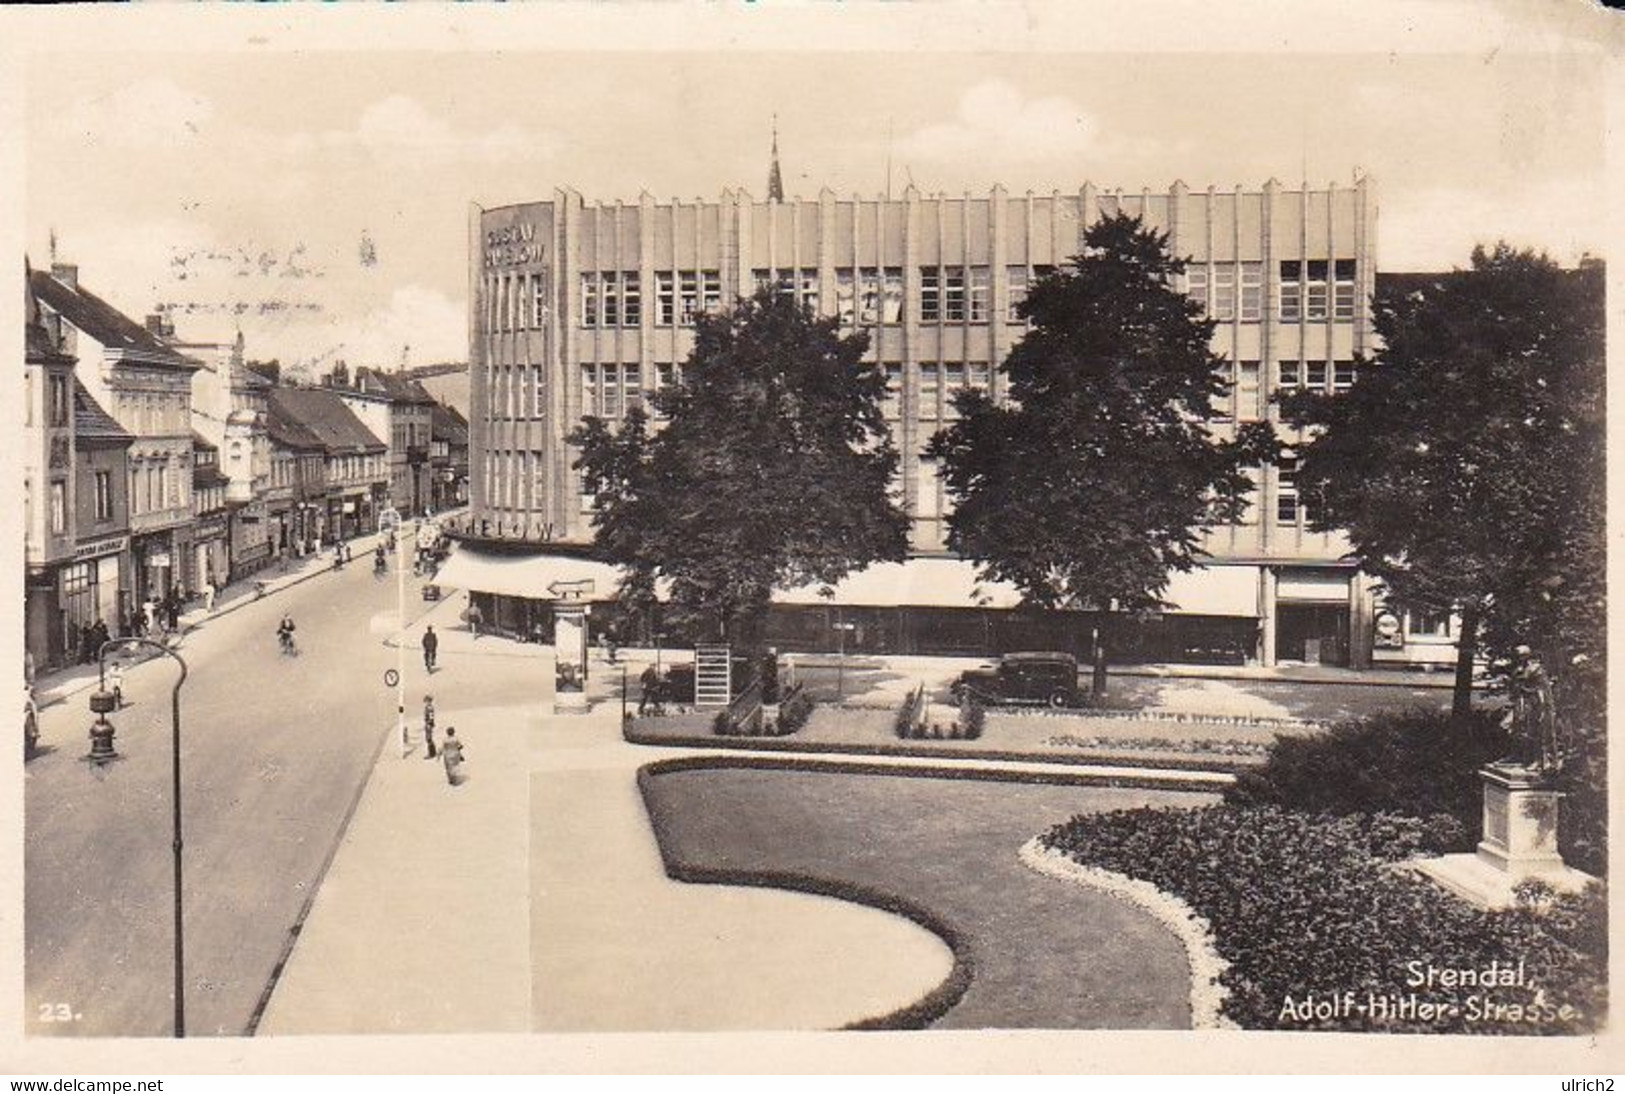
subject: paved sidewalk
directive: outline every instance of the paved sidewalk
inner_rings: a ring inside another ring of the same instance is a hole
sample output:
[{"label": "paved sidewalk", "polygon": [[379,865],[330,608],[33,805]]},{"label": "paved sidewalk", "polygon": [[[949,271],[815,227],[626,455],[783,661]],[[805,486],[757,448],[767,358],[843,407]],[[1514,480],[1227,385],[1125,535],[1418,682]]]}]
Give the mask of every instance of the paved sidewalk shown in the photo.
[{"label": "paved sidewalk", "polygon": [[455,724],[468,743],[463,783],[449,786],[441,761],[425,759],[420,733],[407,756],[390,728],[362,797],[302,927],[258,1028],[260,1034],[466,1033],[529,1032],[530,995],[528,836],[530,796],[525,732],[512,732],[512,712],[503,708],[443,709],[441,725]]}]

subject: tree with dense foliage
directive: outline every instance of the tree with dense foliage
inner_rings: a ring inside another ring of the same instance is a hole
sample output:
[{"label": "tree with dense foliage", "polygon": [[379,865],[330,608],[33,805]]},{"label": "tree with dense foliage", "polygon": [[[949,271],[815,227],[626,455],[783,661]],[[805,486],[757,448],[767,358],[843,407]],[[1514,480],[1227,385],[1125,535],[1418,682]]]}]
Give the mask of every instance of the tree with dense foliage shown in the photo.
[{"label": "tree with dense foliage", "polygon": [[1405,609],[1459,613],[1456,712],[1468,709],[1475,657],[1511,661],[1518,646],[1530,647],[1562,687],[1602,670],[1604,630],[1604,314],[1601,269],[1563,270],[1547,257],[1501,245],[1473,251],[1471,268],[1428,279],[1406,280],[1374,301],[1375,324],[1382,346],[1347,392],[1332,396],[1300,394],[1283,401],[1287,417],[1312,438],[1300,448],[1299,490],[1316,501],[1311,511],[1316,528],[1344,530],[1367,571],[1381,580],[1392,602]]},{"label": "tree with dense foliage", "polygon": [[1098,613],[1093,692],[1104,694],[1113,614],[1155,611],[1172,572],[1190,570],[1203,556],[1201,540],[1208,528],[1240,519],[1253,486],[1247,468],[1273,457],[1272,430],[1261,422],[1224,436],[1211,426],[1215,399],[1227,394],[1226,361],[1209,348],[1214,325],[1174,283],[1185,263],[1169,254],[1166,234],[1145,227],[1139,218],[1118,214],[1101,219],[1086,231],[1084,253],[1034,285],[1019,311],[1032,328],[1001,365],[1010,400],[1001,406],[974,390],[957,396],[959,420],[930,444],[955,507],[947,522],[949,548],[979,563],[985,576],[1014,584],[1029,604],[1051,609],[1085,609]]},{"label": "tree with dense foliage", "polygon": [[573,436],[586,489],[593,495],[597,553],[626,572],[620,599],[630,611],[647,610],[658,593],[667,600],[663,617],[678,628],[755,653],[765,645],[765,624],[773,590],[816,583],[828,585],[874,561],[903,559],[907,547],[907,520],[887,493],[900,461],[881,411],[886,379],[877,364],[864,361],[866,334],[842,335],[834,319],[817,319],[787,295],[768,288],[726,313],[697,318],[695,348],[682,367],[681,380],[652,394],[656,421],[635,405],[618,428],[591,416]]}]

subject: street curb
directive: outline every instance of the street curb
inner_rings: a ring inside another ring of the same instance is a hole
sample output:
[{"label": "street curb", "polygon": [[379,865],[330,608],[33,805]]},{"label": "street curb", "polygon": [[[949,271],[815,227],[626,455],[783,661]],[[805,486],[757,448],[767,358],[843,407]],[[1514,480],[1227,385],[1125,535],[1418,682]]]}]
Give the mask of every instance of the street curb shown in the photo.
[{"label": "street curb", "polygon": [[354,817],[376,771],[385,746],[395,733],[397,726],[391,723],[382,731],[370,761],[342,818],[336,835],[287,934],[287,939],[244,1029],[243,1036],[254,1037],[273,996],[280,979],[293,955],[303,928],[334,861],[347,836]]}]

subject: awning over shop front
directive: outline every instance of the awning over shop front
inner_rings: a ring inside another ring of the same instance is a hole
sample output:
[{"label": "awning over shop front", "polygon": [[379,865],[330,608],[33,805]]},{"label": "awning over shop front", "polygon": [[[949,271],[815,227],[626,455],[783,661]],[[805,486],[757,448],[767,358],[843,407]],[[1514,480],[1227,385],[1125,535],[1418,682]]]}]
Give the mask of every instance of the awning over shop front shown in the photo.
[{"label": "awning over shop front", "polygon": [[618,568],[603,563],[574,556],[542,554],[522,555],[482,551],[465,546],[457,546],[433,578],[435,584],[449,588],[541,600],[559,599],[564,590],[579,589],[580,598],[590,601],[612,599],[620,583]]},{"label": "awning over shop front", "polygon": [[850,575],[834,586],[833,597],[822,596],[816,584],[775,593],[774,603],[789,605],[864,607],[902,606],[936,608],[1014,608],[1021,599],[1015,586],[1002,582],[978,580],[974,563],[950,558],[914,558],[901,563],[877,563]]}]

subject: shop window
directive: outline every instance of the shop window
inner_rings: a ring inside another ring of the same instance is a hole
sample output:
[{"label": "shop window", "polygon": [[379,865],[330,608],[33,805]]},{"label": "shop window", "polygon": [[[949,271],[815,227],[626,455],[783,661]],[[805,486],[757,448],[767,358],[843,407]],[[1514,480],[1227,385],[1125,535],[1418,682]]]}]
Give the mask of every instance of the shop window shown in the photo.
[{"label": "shop window", "polygon": [[1258,322],[1262,316],[1263,284],[1263,268],[1261,263],[1250,262],[1241,264],[1240,277],[1240,304],[1239,317],[1244,322]]},{"label": "shop window", "polygon": [[973,266],[969,270],[968,320],[973,323],[983,323],[988,322],[991,284],[989,268],[984,266]]},{"label": "shop window", "polygon": [[680,271],[678,275],[679,293],[679,316],[682,325],[693,325],[694,317],[700,312],[700,296],[698,271]]},{"label": "shop window", "polygon": [[597,326],[599,314],[598,299],[599,295],[597,274],[583,272],[580,276],[581,296],[581,326],[590,328]]},{"label": "shop window", "polygon": [[1279,318],[1282,322],[1297,322],[1302,319],[1303,309],[1302,262],[1298,260],[1285,260],[1280,263]]},{"label": "shop window", "polygon": [[883,416],[889,420],[898,420],[901,415],[903,376],[903,366],[899,363],[887,363],[883,366],[885,375],[885,388],[882,401]]},{"label": "shop window", "polygon": [[620,276],[622,293],[621,326],[629,328],[637,328],[641,323],[641,297],[640,274],[635,271],[625,271]]},{"label": "shop window", "polygon": [[1237,399],[1236,414],[1237,419],[1243,421],[1257,421],[1259,416],[1260,366],[1259,361],[1239,361],[1237,365],[1237,373],[1235,385]]},{"label": "shop window", "polygon": [[902,268],[884,268],[883,277],[881,312],[881,322],[888,324],[897,324],[903,322],[904,294],[904,284]]},{"label": "shop window", "polygon": [[656,301],[655,323],[659,326],[668,327],[674,325],[676,318],[676,295],[674,274],[669,271],[657,271],[655,275]]},{"label": "shop window", "polygon": [[1449,612],[1419,610],[1408,613],[1409,632],[1414,636],[1436,638],[1449,638],[1451,633],[1451,616]]},{"label": "shop window", "polygon": [[1026,266],[1010,266],[1006,268],[1007,282],[1007,301],[1006,322],[1014,324],[1023,322],[1019,313],[1021,304],[1025,301],[1029,286],[1029,274]]},{"label": "shop window", "polygon": [[601,326],[608,328],[620,326],[620,279],[617,271],[605,271],[600,274],[601,291],[600,289]]},{"label": "shop window", "polygon": [[941,386],[941,375],[938,363],[922,363],[919,368],[919,404],[917,417],[921,418],[936,419],[939,415],[939,401]]},{"label": "shop window", "polygon": [[1356,262],[1351,259],[1339,259],[1334,262],[1334,318],[1341,320],[1351,320],[1355,317],[1356,303]]},{"label": "shop window", "polygon": [[946,322],[963,322],[966,317],[966,273],[964,267],[943,267],[943,316]]},{"label": "shop window", "polygon": [[1353,386],[1356,378],[1356,369],[1353,361],[1337,361],[1333,363],[1332,380],[1332,389],[1334,393],[1344,392]]},{"label": "shop window", "polygon": [[848,268],[836,270],[836,314],[839,325],[849,327],[854,325],[856,313],[854,296],[855,290],[854,271]]},{"label": "shop window", "polygon": [[1306,263],[1307,270],[1305,286],[1305,315],[1308,320],[1325,320],[1328,316],[1328,263],[1323,260],[1313,260]]},{"label": "shop window", "polygon": [[1211,314],[1209,270],[1206,265],[1193,265],[1187,267],[1185,272],[1186,286],[1186,295],[1201,308],[1204,316]]},{"label": "shop window", "polygon": [[861,325],[874,325],[880,321],[880,274],[878,268],[863,268],[858,271],[858,320]]},{"label": "shop window", "polygon": [[1229,265],[1220,265],[1213,270],[1213,305],[1211,317],[1217,320],[1228,321],[1234,320],[1236,313],[1236,269]]},{"label": "shop window", "polygon": [[924,267],[921,271],[920,320],[923,324],[940,322],[942,318],[942,294],[940,270],[936,267]]}]

